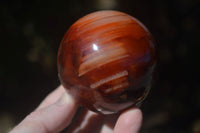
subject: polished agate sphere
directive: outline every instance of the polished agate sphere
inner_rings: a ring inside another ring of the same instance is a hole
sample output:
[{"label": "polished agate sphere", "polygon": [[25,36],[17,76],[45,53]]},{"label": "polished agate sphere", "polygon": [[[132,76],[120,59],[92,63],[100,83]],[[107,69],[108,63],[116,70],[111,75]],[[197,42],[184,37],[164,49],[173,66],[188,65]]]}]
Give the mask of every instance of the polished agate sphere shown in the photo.
[{"label": "polished agate sphere", "polygon": [[115,113],[137,105],[146,97],[149,91],[156,61],[155,46],[152,36],[146,27],[139,21],[135,18],[122,12],[116,11],[98,11],[85,16],[74,23],[65,34],[59,48],[58,55],[58,72],[61,83],[69,92],[73,96],[77,99],[78,103],[93,111],[105,114]]}]

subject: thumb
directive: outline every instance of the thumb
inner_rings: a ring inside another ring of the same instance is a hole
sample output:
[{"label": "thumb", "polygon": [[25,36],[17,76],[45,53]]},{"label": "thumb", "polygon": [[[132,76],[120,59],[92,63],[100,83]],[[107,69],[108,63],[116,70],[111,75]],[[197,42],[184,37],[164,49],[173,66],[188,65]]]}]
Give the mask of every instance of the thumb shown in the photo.
[{"label": "thumb", "polygon": [[76,109],[76,104],[74,100],[69,94],[65,93],[64,93],[59,100],[55,103],[46,107],[35,111],[31,113],[17,126],[9,133],[49,133],[58,132],[62,130],[67,126],[69,125],[75,113]]}]

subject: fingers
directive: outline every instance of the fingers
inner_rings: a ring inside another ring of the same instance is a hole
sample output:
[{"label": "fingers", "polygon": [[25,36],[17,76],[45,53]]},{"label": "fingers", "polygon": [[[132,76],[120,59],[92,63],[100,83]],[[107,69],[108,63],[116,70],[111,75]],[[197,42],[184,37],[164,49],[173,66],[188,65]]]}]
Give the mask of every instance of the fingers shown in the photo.
[{"label": "fingers", "polygon": [[134,108],[132,109],[130,109],[121,114],[117,121],[117,122],[114,129],[114,133],[123,133],[121,132],[128,133],[138,133],[140,129],[142,122],[142,113],[140,109]]},{"label": "fingers", "polygon": [[46,107],[56,102],[63,93],[66,92],[66,91],[62,85],[60,85],[60,86],[48,95],[38,107],[36,110]]},{"label": "fingers", "polygon": [[[75,113],[77,107],[74,99],[67,93],[63,87],[64,86],[59,86],[56,90],[49,94],[36,110],[29,115],[17,126],[13,129],[10,133],[44,133],[50,133],[59,132],[69,125]],[[141,128],[142,118],[142,114],[140,110],[136,108],[134,108],[126,111],[120,115],[114,128],[114,133],[119,133],[123,132],[130,133],[135,133],[139,132],[140,126]],[[80,132],[96,131],[101,129],[101,126],[105,120],[103,116],[96,115],[96,114],[89,111],[85,117],[79,125],[81,127],[77,128],[75,128],[76,131],[80,130]],[[101,133],[111,133],[113,130],[113,126],[115,122],[117,117],[111,117],[114,119],[106,119],[107,120],[111,120],[111,125],[108,124],[103,126]],[[58,97],[62,94],[63,94],[61,98]]]},{"label": "fingers", "polygon": [[101,133],[113,133],[113,130],[116,122],[119,116],[119,114],[111,114],[113,115],[108,115],[106,119],[106,122],[103,126],[101,130]]},{"label": "fingers", "polygon": [[113,129],[110,127],[106,125],[104,125],[101,130],[101,133],[113,133]]},{"label": "fingers", "polygon": [[69,125],[71,126],[66,129],[67,133],[99,133],[105,120],[105,116],[103,116],[88,110],[86,108],[82,107],[83,108],[80,108],[79,112],[76,113],[76,116],[74,120],[73,118],[73,122]]},{"label": "fingers", "polygon": [[[76,109],[76,104],[74,100],[69,94],[65,93],[64,93],[60,99],[56,102],[44,108],[40,108],[33,112],[24,119],[18,126],[13,129],[10,133],[52,133],[59,132],[69,125],[75,113]],[[41,107],[46,104],[44,104],[39,107]]]}]

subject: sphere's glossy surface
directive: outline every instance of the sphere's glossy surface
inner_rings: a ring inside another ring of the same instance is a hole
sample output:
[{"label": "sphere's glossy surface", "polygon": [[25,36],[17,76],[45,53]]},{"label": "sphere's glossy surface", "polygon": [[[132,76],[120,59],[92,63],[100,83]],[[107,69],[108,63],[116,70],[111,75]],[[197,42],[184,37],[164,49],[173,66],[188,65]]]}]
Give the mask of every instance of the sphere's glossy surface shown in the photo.
[{"label": "sphere's glossy surface", "polygon": [[85,16],[74,23],[66,33],[60,45],[58,56],[58,71],[61,82],[65,88],[67,88],[72,95],[78,99],[79,103],[87,107],[91,110],[105,114],[114,113],[136,105],[144,99],[148,93],[149,90],[156,61],[155,52],[155,45],[151,34],[143,24],[133,17],[124,13],[116,11],[99,11]]}]

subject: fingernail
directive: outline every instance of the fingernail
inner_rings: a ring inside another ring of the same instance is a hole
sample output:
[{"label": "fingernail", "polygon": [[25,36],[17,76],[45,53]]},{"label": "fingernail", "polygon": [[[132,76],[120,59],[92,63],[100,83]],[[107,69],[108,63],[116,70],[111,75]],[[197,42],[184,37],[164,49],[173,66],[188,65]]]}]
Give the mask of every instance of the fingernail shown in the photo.
[{"label": "fingernail", "polygon": [[58,105],[73,104],[74,104],[75,101],[74,101],[73,97],[69,95],[69,94],[65,92],[65,93],[62,94],[62,95],[57,102]]}]

